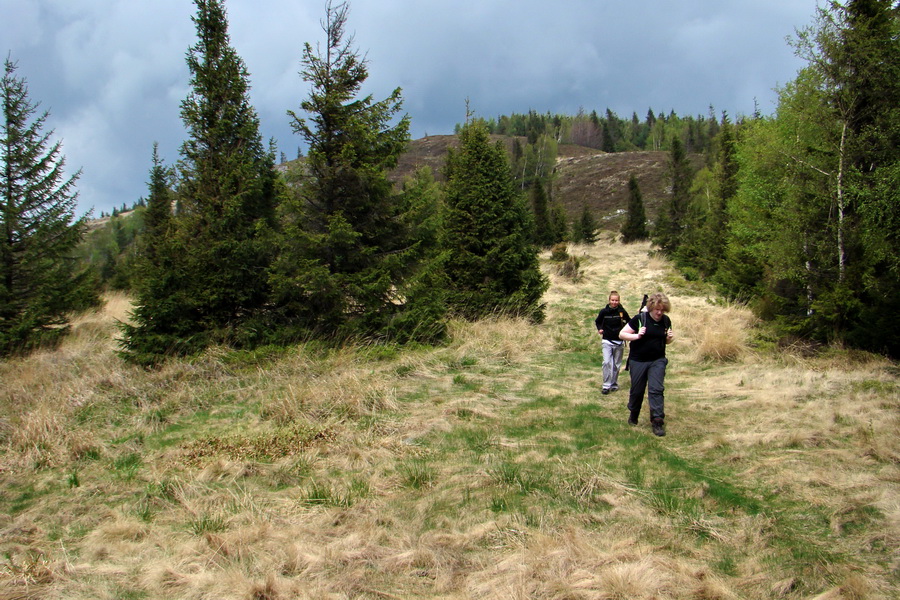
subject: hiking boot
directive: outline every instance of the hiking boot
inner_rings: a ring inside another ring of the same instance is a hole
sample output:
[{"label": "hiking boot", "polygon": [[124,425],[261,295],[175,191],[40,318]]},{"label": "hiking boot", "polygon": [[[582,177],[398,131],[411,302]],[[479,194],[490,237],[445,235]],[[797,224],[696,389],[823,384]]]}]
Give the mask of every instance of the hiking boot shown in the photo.
[{"label": "hiking boot", "polygon": [[628,421],[628,424],[632,426],[636,426],[638,423],[638,418],[639,414],[636,412],[632,411],[630,414]]},{"label": "hiking boot", "polygon": [[610,392],[610,390],[606,388],[603,388],[601,393],[604,395],[608,395]]},{"label": "hiking boot", "polygon": [[663,420],[658,418],[657,419],[653,419],[651,423],[653,432],[657,436],[665,436],[666,434]]}]

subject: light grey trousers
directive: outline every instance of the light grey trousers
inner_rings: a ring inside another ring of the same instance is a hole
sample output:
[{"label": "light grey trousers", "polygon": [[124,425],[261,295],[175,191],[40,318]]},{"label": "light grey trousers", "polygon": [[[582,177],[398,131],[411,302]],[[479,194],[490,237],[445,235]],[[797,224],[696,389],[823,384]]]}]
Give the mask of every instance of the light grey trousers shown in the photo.
[{"label": "light grey trousers", "polygon": [[632,359],[629,366],[629,371],[631,378],[631,385],[628,408],[635,415],[639,412],[643,403],[644,394],[646,389],[650,411],[650,419],[664,419],[664,378],[668,361],[666,357],[648,362],[639,362]]},{"label": "light grey trousers", "polygon": [[624,342],[617,343],[609,340],[603,339],[602,344],[603,366],[602,364],[603,383],[602,387],[606,390],[618,390],[618,376],[622,361],[624,350]]}]

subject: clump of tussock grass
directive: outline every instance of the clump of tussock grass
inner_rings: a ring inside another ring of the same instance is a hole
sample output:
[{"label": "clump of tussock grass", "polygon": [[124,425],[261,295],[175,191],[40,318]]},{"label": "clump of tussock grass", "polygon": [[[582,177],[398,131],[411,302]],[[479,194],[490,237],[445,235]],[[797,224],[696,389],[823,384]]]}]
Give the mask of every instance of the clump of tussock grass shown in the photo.
[{"label": "clump of tussock grass", "polygon": [[581,278],[581,261],[579,257],[569,253],[569,244],[562,242],[555,245],[550,251],[550,260],[553,264],[552,271],[561,277],[570,281],[576,284]]},{"label": "clump of tussock grass", "polygon": [[265,420],[272,420],[283,426],[298,420],[331,421],[354,420],[396,410],[398,405],[396,381],[417,368],[418,359],[413,360],[413,365],[398,373],[396,350],[388,349],[381,351],[369,346],[359,347],[346,346],[324,352],[319,348],[302,346],[272,364],[265,378],[264,388],[268,393],[259,395],[260,415]]},{"label": "clump of tussock grass", "polygon": [[655,564],[654,560],[646,558],[635,562],[620,562],[603,567],[597,575],[597,584],[604,592],[607,598],[637,599],[650,598],[656,598],[662,590],[670,591],[674,584],[667,570]]},{"label": "clump of tussock grass", "polygon": [[60,568],[40,552],[27,552],[19,556],[7,554],[4,562],[0,567],[0,585],[7,584],[2,587],[23,588],[20,595],[15,592],[9,592],[8,598],[27,598],[39,593],[43,588],[54,581],[60,574]]},{"label": "clump of tussock grass", "polygon": [[120,542],[129,543],[136,543],[145,539],[149,533],[147,524],[116,513],[108,520],[104,521],[86,537],[87,547]]},{"label": "clump of tussock grass", "polygon": [[561,276],[577,283],[582,277],[580,269],[580,260],[576,257],[570,255],[563,261],[556,265],[556,272]]},{"label": "clump of tussock grass", "polygon": [[340,368],[322,375],[296,374],[295,380],[283,383],[284,387],[275,397],[262,398],[261,416],[283,425],[302,420],[310,420],[318,422],[339,421],[367,416],[395,410],[398,406],[396,389],[392,384],[390,377],[373,376],[372,369],[360,368]]},{"label": "clump of tussock grass", "polygon": [[456,320],[451,321],[448,327],[450,338],[449,350],[459,363],[481,359],[491,363],[510,365],[522,362],[531,354],[545,348],[545,344],[536,329],[527,319],[497,316],[488,318],[475,322]]},{"label": "clump of tussock grass", "polygon": [[557,263],[560,263],[565,261],[569,258],[568,245],[566,242],[559,242],[553,246],[550,250],[550,260]]},{"label": "clump of tussock grass", "polygon": [[7,434],[9,451],[7,455],[7,466],[20,469],[45,468],[64,465],[87,452],[93,447],[90,440],[79,436],[69,428],[69,420],[64,411],[57,410],[49,404],[43,403],[23,413],[10,428]]},{"label": "clump of tussock grass", "polygon": [[415,457],[411,460],[399,466],[399,474],[403,485],[417,490],[431,487],[434,483],[438,475],[436,469],[425,459]]},{"label": "clump of tussock grass", "polygon": [[205,436],[192,441],[181,450],[186,462],[197,463],[209,458],[225,459],[239,461],[260,461],[271,462],[290,457],[303,451],[318,441],[327,441],[334,438],[334,434],[328,429],[301,419],[286,426],[254,432],[232,432],[222,435]]},{"label": "clump of tussock grass", "polygon": [[709,305],[701,307],[691,304],[682,306],[673,301],[673,327],[678,337],[692,347],[692,359],[696,361],[723,362],[734,362],[740,360],[749,353],[748,341],[751,327],[755,320],[749,309],[734,305],[722,307]]}]

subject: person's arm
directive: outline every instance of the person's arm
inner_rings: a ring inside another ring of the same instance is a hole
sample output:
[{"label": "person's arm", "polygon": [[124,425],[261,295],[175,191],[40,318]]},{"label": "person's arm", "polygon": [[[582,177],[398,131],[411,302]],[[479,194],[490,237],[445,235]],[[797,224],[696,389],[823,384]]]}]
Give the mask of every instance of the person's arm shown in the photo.
[{"label": "person's arm", "polygon": [[629,323],[625,325],[619,334],[619,338],[623,340],[630,341],[634,341],[640,339],[646,331],[646,327],[642,327],[636,332],[634,331]]},{"label": "person's arm", "polygon": [[674,341],[675,335],[671,325],[671,321],[669,321],[669,326],[666,331],[666,338],[665,343],[668,344]]}]

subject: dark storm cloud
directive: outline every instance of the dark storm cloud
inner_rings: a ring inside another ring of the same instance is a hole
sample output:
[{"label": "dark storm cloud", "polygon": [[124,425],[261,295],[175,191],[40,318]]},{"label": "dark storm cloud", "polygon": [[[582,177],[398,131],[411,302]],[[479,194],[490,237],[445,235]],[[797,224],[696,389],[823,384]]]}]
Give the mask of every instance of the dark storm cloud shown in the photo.
[{"label": "dark storm cloud", "polygon": [[[773,112],[775,86],[789,82],[801,65],[784,39],[812,21],[816,0],[681,0],[572,0],[563,3],[533,0],[353,0],[348,27],[360,52],[368,56],[370,75],[363,91],[381,100],[396,87],[403,87],[404,109],[412,118],[412,136],[450,133],[465,117],[466,99],[477,114],[486,117],[530,110],[571,113],[610,108],[626,118],[634,111],[643,119],[647,111],[706,114],[710,105],[733,116],[751,113],[756,99],[763,113]],[[108,211],[145,195],[152,143],[157,141],[164,161],[175,163],[184,134],[179,105],[188,93],[187,50],[195,41],[192,1],[175,0],[0,0],[0,41],[28,82],[31,99],[52,112],[48,124],[62,140],[69,170],[84,169],[79,185],[82,210]],[[292,159],[302,141],[291,133],[286,110],[298,108],[309,88],[298,76],[303,43],[320,41],[325,2],[289,0],[227,0],[231,42],[250,70],[252,102],[260,116],[263,139],[275,138],[279,149]]]}]

